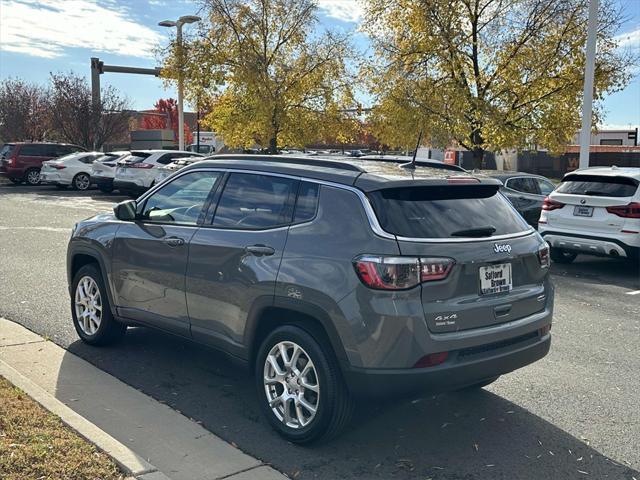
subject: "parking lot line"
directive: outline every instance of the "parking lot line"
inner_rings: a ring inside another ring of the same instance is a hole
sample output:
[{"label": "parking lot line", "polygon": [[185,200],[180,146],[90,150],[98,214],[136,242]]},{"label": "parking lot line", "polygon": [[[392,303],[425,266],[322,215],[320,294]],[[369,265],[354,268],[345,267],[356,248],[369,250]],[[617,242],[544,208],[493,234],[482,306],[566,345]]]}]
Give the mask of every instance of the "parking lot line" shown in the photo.
[{"label": "parking lot line", "polygon": [[640,294],[640,290],[636,290],[634,291],[626,292],[627,295],[636,295]]}]

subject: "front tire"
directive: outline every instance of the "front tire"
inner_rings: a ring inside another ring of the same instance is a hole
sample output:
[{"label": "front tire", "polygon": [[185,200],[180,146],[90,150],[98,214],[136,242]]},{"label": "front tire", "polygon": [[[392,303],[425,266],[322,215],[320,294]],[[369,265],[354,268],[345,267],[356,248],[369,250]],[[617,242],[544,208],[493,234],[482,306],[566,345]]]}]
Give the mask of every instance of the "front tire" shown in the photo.
[{"label": "front tire", "polygon": [[285,438],[294,443],[303,444],[319,441],[325,441],[339,434],[349,422],[353,409],[353,401],[343,379],[337,362],[328,342],[321,338],[317,338],[298,326],[286,325],[272,331],[263,342],[258,353],[255,366],[256,385],[262,412],[276,431]]},{"label": "front tire", "polygon": [[71,307],[74,326],[81,340],[92,345],[105,345],[112,344],[120,340],[126,332],[126,325],[116,321],[112,313],[106,289],[100,272],[96,265],[90,263],[80,268],[74,277],[72,284],[72,290]]},{"label": "front tire", "polygon": [[550,254],[551,260],[556,263],[563,264],[569,264],[573,262],[577,257],[577,253],[571,252],[564,250],[556,248],[550,248]]}]

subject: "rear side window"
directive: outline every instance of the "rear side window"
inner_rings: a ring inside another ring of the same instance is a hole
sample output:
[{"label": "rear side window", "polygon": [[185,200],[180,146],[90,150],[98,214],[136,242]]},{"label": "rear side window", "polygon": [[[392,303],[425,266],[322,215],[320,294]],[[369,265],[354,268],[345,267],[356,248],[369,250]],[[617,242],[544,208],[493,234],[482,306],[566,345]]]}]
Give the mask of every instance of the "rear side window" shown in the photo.
[{"label": "rear side window", "polygon": [[6,158],[10,156],[14,148],[14,145],[10,144],[5,144],[0,151],[0,158]]},{"label": "rear side window", "polygon": [[315,217],[318,201],[318,197],[320,185],[309,182],[301,182],[299,189],[295,210],[294,219],[294,223],[298,223],[310,221]]},{"label": "rear side window", "polygon": [[49,150],[48,145],[36,144],[26,144],[21,146],[19,153],[19,155],[24,156],[51,156]]},{"label": "rear side window", "polygon": [[291,179],[266,175],[232,173],[229,178],[224,188],[216,210],[213,223],[213,227],[240,229],[249,229],[254,230],[271,228],[291,223],[293,213],[293,208],[299,181]]},{"label": "rear side window", "polygon": [[492,185],[448,185],[442,186],[416,187],[385,189],[368,193],[368,195],[381,226],[385,231],[399,236],[417,238],[446,238],[503,235],[521,232],[530,228],[498,191],[497,187]]},{"label": "rear side window", "polygon": [[615,177],[592,175],[567,175],[564,179],[556,191],[560,193],[581,195],[611,197],[629,197],[634,195],[637,189],[638,183],[631,178],[623,177]]}]

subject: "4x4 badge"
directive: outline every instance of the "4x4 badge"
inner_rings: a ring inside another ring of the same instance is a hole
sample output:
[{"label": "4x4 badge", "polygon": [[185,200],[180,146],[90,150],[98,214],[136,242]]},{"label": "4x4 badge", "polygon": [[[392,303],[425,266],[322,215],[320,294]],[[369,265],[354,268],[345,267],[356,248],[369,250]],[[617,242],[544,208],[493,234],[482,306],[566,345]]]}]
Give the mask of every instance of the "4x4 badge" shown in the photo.
[{"label": "4x4 badge", "polygon": [[511,249],[511,245],[507,244],[494,244],[494,252],[497,253],[511,253],[512,247]]}]

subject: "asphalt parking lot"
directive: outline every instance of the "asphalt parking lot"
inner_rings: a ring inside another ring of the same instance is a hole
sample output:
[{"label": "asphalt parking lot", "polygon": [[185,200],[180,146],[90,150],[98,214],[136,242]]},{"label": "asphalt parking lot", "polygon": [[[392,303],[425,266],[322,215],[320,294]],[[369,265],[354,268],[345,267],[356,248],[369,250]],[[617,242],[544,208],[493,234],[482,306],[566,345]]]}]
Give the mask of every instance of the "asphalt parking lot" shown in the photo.
[{"label": "asphalt parking lot", "polygon": [[111,207],[111,203],[124,199],[93,190],[86,192],[61,191],[48,187],[0,186],[0,316],[19,322],[204,425],[209,430],[296,479],[328,478],[479,479],[602,478],[640,480],[640,353],[640,293],[640,270],[620,260],[580,257],[570,266],[551,266],[556,295],[552,350],[544,360],[503,378],[483,391],[442,395],[359,405],[357,416],[347,434],[329,444],[312,447],[298,447],[281,440],[261,418],[250,376],[216,353],[168,335],[142,328],[130,329],[124,341],[114,348],[95,348],[79,343],[71,322],[65,272],[66,245],[74,222]]}]

